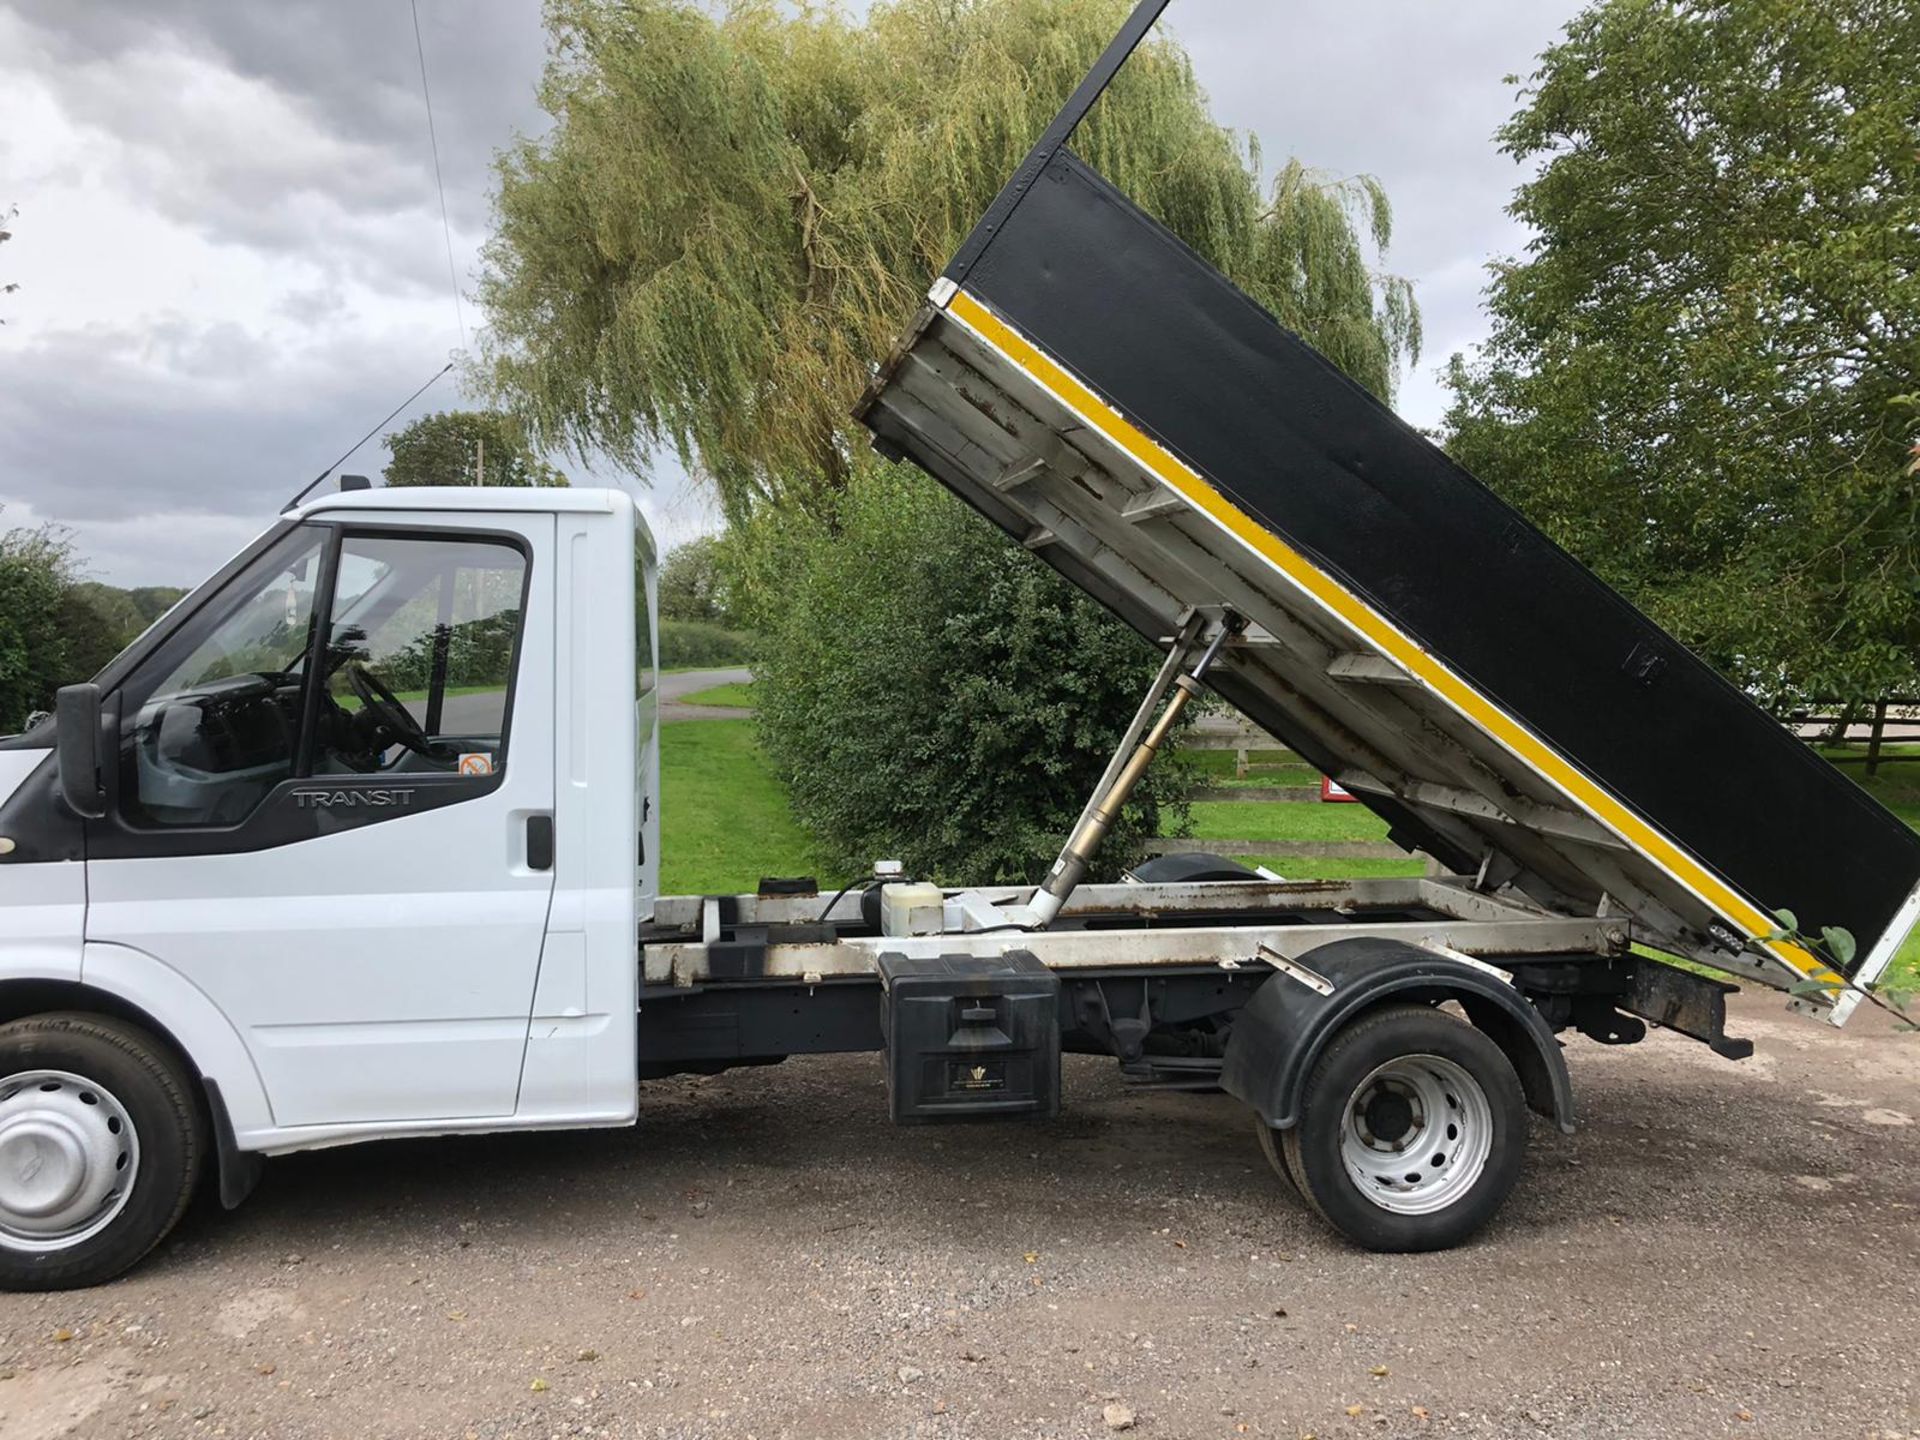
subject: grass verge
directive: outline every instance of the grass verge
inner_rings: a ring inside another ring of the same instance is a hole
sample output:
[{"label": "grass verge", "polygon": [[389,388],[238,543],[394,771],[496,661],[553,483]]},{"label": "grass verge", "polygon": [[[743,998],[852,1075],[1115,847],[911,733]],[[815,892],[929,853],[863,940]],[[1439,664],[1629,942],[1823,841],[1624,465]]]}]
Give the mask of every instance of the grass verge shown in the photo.
[{"label": "grass verge", "polygon": [[1252,771],[1245,777],[1236,776],[1236,758],[1234,752],[1225,750],[1187,750],[1181,756],[1192,768],[1200,782],[1208,785],[1253,788],[1285,788],[1318,787],[1321,776],[1312,767],[1291,757],[1290,752],[1255,751],[1250,754],[1250,763],[1267,767]]},{"label": "grass verge", "polygon": [[1332,841],[1385,841],[1388,824],[1360,804],[1311,802],[1254,804],[1231,801],[1195,801],[1190,804],[1193,838],[1206,840],[1283,841],[1323,842]]},{"label": "grass verge", "polygon": [[666,894],[724,894],[753,892],[763,876],[801,876],[813,871],[809,843],[791,815],[787,794],[761,754],[750,719],[690,722],[661,727],[662,800],[661,891]]},{"label": "grass verge", "polygon": [[721,684],[680,697],[678,703],[689,705],[747,709],[754,705],[753,685],[749,682]]},{"label": "grass verge", "polygon": [[1243,856],[1229,857],[1253,868],[1265,867],[1289,880],[1330,880],[1419,877],[1425,873],[1426,863],[1419,858],[1383,859],[1326,857]]}]

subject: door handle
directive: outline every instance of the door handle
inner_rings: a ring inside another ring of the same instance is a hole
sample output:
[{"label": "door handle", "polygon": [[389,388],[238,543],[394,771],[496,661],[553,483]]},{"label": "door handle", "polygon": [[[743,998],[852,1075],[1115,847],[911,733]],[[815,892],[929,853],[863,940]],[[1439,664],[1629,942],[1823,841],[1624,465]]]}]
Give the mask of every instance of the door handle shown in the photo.
[{"label": "door handle", "polygon": [[555,834],[553,817],[549,814],[537,814],[528,817],[526,835],[526,862],[529,869],[536,871],[549,871],[553,868],[555,856]]}]

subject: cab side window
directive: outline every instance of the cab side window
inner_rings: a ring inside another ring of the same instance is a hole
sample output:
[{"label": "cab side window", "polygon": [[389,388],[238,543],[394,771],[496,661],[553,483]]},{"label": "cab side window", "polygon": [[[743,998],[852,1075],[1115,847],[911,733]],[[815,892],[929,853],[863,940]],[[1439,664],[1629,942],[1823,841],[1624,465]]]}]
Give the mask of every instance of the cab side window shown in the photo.
[{"label": "cab side window", "polygon": [[349,535],[343,540],[326,650],[327,687],[312,765],[312,774],[441,773],[486,776],[504,768],[511,688],[526,588],[526,558],[509,543],[483,539]]},{"label": "cab side window", "polygon": [[640,543],[641,537],[636,534],[634,584],[635,590],[635,666],[636,698],[645,695],[655,687],[657,679],[650,587],[654,572],[649,543]]},{"label": "cab side window", "polygon": [[242,825],[284,781],[313,777],[465,777],[479,784],[503,770],[528,571],[525,553],[511,541],[460,534],[340,532],[310,525],[292,532],[261,555],[128,676],[118,690],[122,719],[118,792],[121,817],[135,829],[221,828]]},{"label": "cab side window", "polygon": [[154,826],[213,826],[240,823],[272,788],[294,774],[304,710],[306,660],[309,655],[324,532],[296,531],[257,559],[210,608],[196,616],[132,674],[121,687],[120,793],[122,810],[133,822]]}]

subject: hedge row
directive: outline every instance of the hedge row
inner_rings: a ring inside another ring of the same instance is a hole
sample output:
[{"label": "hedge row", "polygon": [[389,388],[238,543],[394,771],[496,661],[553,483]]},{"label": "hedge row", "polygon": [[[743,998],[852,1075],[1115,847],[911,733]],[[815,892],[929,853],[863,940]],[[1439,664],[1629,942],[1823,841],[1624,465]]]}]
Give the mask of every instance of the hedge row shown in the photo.
[{"label": "hedge row", "polygon": [[666,620],[659,621],[659,665],[663,668],[698,667],[728,667],[748,664],[754,656],[754,637],[748,633],[705,622]]}]

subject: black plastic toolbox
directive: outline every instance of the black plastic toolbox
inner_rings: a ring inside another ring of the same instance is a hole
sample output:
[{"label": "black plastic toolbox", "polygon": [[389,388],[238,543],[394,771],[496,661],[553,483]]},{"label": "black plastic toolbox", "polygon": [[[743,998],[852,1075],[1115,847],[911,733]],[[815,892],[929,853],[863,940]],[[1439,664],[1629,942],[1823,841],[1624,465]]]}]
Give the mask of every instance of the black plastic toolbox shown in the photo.
[{"label": "black plastic toolbox", "polygon": [[953,955],[919,958],[884,953],[878,959],[890,1115],[898,1123],[1013,1114],[1052,1116],[1058,1113],[1060,1085],[1059,979],[1029,952],[1017,949],[996,957]]}]

